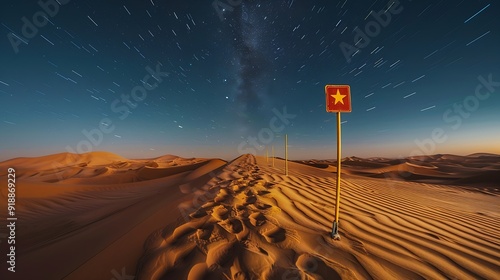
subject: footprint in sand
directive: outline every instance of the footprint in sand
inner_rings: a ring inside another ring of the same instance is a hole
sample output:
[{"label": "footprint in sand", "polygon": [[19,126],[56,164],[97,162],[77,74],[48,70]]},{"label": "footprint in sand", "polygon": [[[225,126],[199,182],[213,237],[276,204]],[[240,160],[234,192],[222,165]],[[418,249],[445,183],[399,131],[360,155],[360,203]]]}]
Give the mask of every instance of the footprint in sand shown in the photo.
[{"label": "footprint in sand", "polygon": [[243,229],[243,224],[241,221],[241,220],[235,218],[232,218],[219,222],[220,227],[221,226],[229,232],[229,233],[236,234],[242,231]]},{"label": "footprint in sand", "polygon": [[260,212],[258,212],[251,214],[249,217],[250,223],[254,226],[259,226],[263,225],[266,221],[266,217]]},{"label": "footprint in sand", "polygon": [[276,226],[264,232],[263,235],[267,241],[271,243],[275,243],[279,242],[284,241],[286,237],[285,232],[286,231],[282,228]]},{"label": "footprint in sand", "polygon": [[253,204],[257,201],[257,197],[253,195],[249,196],[246,196],[245,199],[245,203],[246,205]]},{"label": "footprint in sand", "polygon": [[275,183],[269,182],[268,183],[267,181],[263,184],[265,188],[270,189],[274,187]]},{"label": "footprint in sand", "polygon": [[268,194],[271,192],[267,190],[259,190],[258,193],[259,196],[263,196]]},{"label": "footprint in sand", "polygon": [[301,255],[297,258],[296,265],[301,271],[309,276],[314,279],[319,280],[340,280],[342,279],[338,273],[334,270],[325,264],[323,260],[320,259],[309,254],[306,253]]},{"label": "footprint in sand", "polygon": [[187,277],[187,280],[215,280],[224,279],[221,277],[223,277],[222,273],[217,269],[213,268],[209,268],[206,263],[198,263],[191,268]]},{"label": "footprint in sand", "polygon": [[301,278],[301,273],[298,269],[279,267],[281,266],[272,265],[272,266],[262,274],[262,280],[270,280],[283,279],[296,280],[303,279],[305,278]]},{"label": "footprint in sand", "polygon": [[241,241],[246,240],[249,234],[249,230],[242,221],[236,218],[231,218],[226,220],[225,220],[218,223],[218,225],[225,229],[228,232],[235,235],[237,239],[237,240]]},{"label": "footprint in sand", "polygon": [[220,204],[212,201],[208,201],[210,202],[207,202],[201,206],[202,209],[206,209],[211,208]]},{"label": "footprint in sand", "polygon": [[229,267],[232,263],[233,257],[238,255],[239,247],[237,242],[233,241],[228,243],[224,242],[217,244],[212,247],[208,249],[206,260],[206,264],[209,268],[214,267]]},{"label": "footprint in sand", "polygon": [[263,203],[256,203],[254,204],[256,208],[260,210],[264,210],[268,209],[272,207],[272,205]]},{"label": "footprint in sand", "polygon": [[212,216],[218,220],[224,220],[228,218],[229,214],[229,210],[224,205],[220,205],[213,208]]},{"label": "footprint in sand", "polygon": [[236,214],[236,218],[237,217],[241,219],[245,219],[248,218],[249,215],[247,207],[244,205],[238,204],[234,206],[234,210]]},{"label": "footprint in sand", "polygon": [[250,179],[248,183],[248,186],[251,187],[255,186],[257,183],[257,181],[255,180],[252,179],[254,178],[248,178]]},{"label": "footprint in sand", "polygon": [[217,195],[214,199],[214,202],[224,202],[228,200],[231,196],[228,190],[226,189],[221,189]]},{"label": "footprint in sand", "polygon": [[207,212],[201,208],[199,209],[194,212],[188,215],[192,218],[199,218],[203,217],[207,215]]},{"label": "footprint in sand", "polygon": [[233,191],[236,193],[243,191],[245,189],[246,189],[247,186],[242,184],[236,184],[232,186]]},{"label": "footprint in sand", "polygon": [[196,233],[198,239],[203,240],[209,240],[211,235],[214,228],[213,224],[208,224],[203,227],[198,229]]},{"label": "footprint in sand", "polygon": [[237,271],[239,272],[235,272],[232,277],[232,280],[247,280],[249,279],[246,273],[241,271]]}]

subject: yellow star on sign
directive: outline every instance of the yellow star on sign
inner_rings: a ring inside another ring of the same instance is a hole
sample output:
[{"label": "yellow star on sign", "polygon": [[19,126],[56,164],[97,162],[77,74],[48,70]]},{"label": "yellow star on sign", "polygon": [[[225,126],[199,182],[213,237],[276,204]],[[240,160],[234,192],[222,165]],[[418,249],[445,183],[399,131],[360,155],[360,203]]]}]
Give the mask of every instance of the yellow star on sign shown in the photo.
[{"label": "yellow star on sign", "polygon": [[334,105],[335,105],[340,102],[342,104],[344,104],[343,99],[347,96],[345,95],[340,94],[339,88],[338,90],[337,88],[337,93],[335,95],[331,95],[331,97],[335,98],[335,100]]}]

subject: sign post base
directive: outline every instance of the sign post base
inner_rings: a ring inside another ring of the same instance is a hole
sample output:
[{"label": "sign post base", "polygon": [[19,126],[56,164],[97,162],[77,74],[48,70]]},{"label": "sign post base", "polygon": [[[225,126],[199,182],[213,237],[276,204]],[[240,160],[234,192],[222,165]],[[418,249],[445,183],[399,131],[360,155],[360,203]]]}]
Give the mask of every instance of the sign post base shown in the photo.
[{"label": "sign post base", "polygon": [[338,222],[334,222],[333,224],[332,233],[332,239],[336,240],[340,240],[340,234],[338,232]]}]

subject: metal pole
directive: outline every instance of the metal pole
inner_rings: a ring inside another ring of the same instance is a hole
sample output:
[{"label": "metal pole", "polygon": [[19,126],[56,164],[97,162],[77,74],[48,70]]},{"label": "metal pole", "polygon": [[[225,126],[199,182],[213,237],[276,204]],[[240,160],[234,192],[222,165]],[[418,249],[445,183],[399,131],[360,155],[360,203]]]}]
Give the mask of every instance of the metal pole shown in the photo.
[{"label": "metal pole", "polygon": [[337,112],[337,171],[336,194],[335,216],[335,220],[333,224],[332,234],[332,238],[336,240],[340,240],[340,236],[338,232],[339,220],[340,202],[341,168],[341,121],[340,112]]},{"label": "metal pole", "polygon": [[286,133],[285,138],[285,173],[287,177],[288,175],[288,137]]},{"label": "metal pole", "polygon": [[274,144],[272,147],[272,166],[274,167],[275,166],[274,161],[275,163],[274,147]]},{"label": "metal pole", "polygon": [[269,162],[268,153],[268,147],[266,147],[266,162],[268,163]]}]

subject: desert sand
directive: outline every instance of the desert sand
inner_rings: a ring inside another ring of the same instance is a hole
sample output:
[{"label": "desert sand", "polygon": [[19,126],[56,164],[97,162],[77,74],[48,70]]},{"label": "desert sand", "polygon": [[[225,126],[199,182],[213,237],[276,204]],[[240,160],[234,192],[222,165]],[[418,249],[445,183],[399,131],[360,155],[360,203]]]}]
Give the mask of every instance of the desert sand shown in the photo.
[{"label": "desert sand", "polygon": [[[7,272],[5,263],[6,241],[1,243],[1,279],[273,279],[500,279],[500,156],[484,154],[466,156],[438,155],[395,160],[380,158],[363,159],[354,157],[344,158],[340,212],[340,241],[331,240],[330,235],[334,217],[336,172],[334,161],[316,160],[289,162],[289,176],[284,176],[284,160],[261,157],[244,155],[230,162],[217,159],[185,159],[174,156],[165,156],[153,159],[130,160],[104,151],[80,155],[60,154],[36,158],[19,158],[0,163],[0,181],[5,182],[8,167],[16,168],[17,179],[16,273]],[[7,183],[1,183],[1,208],[6,207]],[[2,210],[0,220],[6,221],[6,213]]]}]

